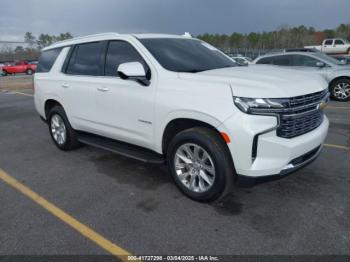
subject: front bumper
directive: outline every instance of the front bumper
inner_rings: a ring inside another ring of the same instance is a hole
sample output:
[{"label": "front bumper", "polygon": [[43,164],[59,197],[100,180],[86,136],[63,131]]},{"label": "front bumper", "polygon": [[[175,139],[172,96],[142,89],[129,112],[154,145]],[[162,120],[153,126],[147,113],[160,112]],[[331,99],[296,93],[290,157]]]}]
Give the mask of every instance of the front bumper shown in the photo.
[{"label": "front bumper", "polygon": [[[251,178],[255,181],[276,179],[285,176],[310,163],[318,156],[321,151],[323,143],[328,132],[329,122],[325,115],[320,126],[313,130],[305,134],[290,139],[278,137],[274,128],[277,124],[277,117],[269,116],[258,116],[245,114],[237,110],[235,114],[225,121],[219,128],[220,131],[229,134],[231,141],[228,145],[239,180],[249,180],[246,178]],[[259,133],[256,149],[256,153],[254,153],[254,139]],[[314,154],[307,155],[311,152]],[[304,158],[302,156],[310,156]]]},{"label": "front bumper", "polygon": [[285,177],[310,164],[318,157],[322,150],[323,145],[320,145],[320,146],[309,152],[293,160],[278,174],[267,176],[254,177],[250,176],[238,175],[237,178],[237,184],[242,187],[251,187],[255,185],[271,181],[274,181]]}]

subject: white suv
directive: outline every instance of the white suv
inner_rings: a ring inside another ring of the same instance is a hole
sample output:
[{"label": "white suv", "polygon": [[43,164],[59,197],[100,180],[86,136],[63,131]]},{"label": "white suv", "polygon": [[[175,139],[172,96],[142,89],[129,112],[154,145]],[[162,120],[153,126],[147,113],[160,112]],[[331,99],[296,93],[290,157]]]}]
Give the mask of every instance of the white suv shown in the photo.
[{"label": "white suv", "polygon": [[48,124],[50,133],[56,146],[63,150],[72,150],[83,144],[95,146],[149,163],[166,163],[179,189],[193,199],[200,201],[213,201],[225,195],[233,184],[249,185],[282,177],[309,163],[319,155],[330,124],[322,111],[329,97],[326,81],[320,77],[291,70],[268,67],[237,67],[231,59],[207,43],[187,36],[161,35],[122,35],[115,33],[98,34],[57,43],[43,50],[35,78],[35,103],[37,111]]}]

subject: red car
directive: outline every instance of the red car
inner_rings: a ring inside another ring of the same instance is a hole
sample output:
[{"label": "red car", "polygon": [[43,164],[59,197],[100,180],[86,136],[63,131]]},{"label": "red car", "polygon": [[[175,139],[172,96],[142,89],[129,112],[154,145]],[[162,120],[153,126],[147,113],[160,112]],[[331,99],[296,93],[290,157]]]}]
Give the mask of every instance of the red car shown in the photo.
[{"label": "red car", "polygon": [[25,61],[19,61],[21,62],[16,62],[13,64],[2,67],[3,75],[12,74],[22,73],[26,73],[27,75],[31,75],[34,73],[35,73],[37,66],[36,64],[31,64]]}]

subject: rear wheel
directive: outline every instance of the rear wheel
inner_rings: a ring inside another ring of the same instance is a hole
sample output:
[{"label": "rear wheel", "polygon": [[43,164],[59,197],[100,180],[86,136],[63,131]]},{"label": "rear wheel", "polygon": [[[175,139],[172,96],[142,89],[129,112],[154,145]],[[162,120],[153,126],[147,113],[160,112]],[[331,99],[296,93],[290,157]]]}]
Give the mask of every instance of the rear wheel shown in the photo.
[{"label": "rear wheel", "polygon": [[221,198],[229,192],[233,183],[235,173],[231,157],[228,149],[223,140],[217,132],[208,128],[198,127],[200,128],[193,128],[183,131],[176,135],[169,145],[167,152],[167,158],[168,166],[176,184],[181,191],[187,196],[197,201],[208,202]]},{"label": "rear wheel", "polygon": [[78,148],[80,144],[79,144],[76,131],[72,128],[65,113],[65,112],[61,106],[55,106],[50,110],[48,119],[49,127],[50,134],[56,146],[60,149],[66,151],[72,150]]},{"label": "rear wheel", "polygon": [[335,100],[340,101],[349,101],[350,99],[350,80],[345,78],[341,79],[340,79],[333,82],[330,88],[331,93],[331,97]]},{"label": "rear wheel", "polygon": [[6,71],[2,71],[2,74],[3,76],[7,76],[7,72]]}]

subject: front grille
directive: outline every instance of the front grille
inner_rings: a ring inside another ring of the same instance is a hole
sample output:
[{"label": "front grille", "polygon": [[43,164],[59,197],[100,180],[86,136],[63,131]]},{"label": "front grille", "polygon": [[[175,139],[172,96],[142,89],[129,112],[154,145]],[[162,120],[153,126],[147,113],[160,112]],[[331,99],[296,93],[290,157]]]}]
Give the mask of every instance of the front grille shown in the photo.
[{"label": "front grille", "polygon": [[323,101],[328,100],[328,89],[320,92],[315,93],[291,98],[287,100],[290,100],[285,104],[287,105],[283,112],[279,113],[280,121],[279,127],[277,129],[277,136],[285,138],[291,138],[299,136],[309,132],[315,129],[320,126],[323,120],[324,116],[323,110],[319,109],[319,104]]},{"label": "front grille", "polygon": [[283,115],[281,116],[279,129],[278,127],[277,131],[277,135],[280,137],[287,138],[292,138],[309,132],[320,126],[323,120],[323,112],[319,110],[316,110],[311,113],[308,113],[301,117],[297,117],[289,118],[285,119]]}]

